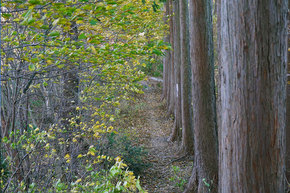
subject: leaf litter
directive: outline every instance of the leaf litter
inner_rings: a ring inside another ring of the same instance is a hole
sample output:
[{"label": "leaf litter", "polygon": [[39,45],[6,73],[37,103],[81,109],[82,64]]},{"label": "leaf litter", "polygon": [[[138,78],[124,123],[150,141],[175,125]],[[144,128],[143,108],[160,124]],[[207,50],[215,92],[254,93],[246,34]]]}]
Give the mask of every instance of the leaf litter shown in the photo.
[{"label": "leaf litter", "polygon": [[[136,96],[136,101],[126,105],[131,108],[127,108],[127,112],[123,112],[122,122],[120,126],[126,130],[134,141],[135,145],[142,146],[148,153],[144,161],[145,162],[150,165],[141,175],[142,187],[150,193],[178,193],[182,191],[191,174],[193,162],[189,159],[177,159],[181,156],[178,155],[180,144],[180,142],[168,142],[167,140],[170,134],[174,121],[172,117],[167,117],[166,107],[166,103],[161,100],[161,94],[160,83],[156,84],[156,81],[150,80],[145,82],[144,94]],[[177,173],[173,168],[178,168]]]}]

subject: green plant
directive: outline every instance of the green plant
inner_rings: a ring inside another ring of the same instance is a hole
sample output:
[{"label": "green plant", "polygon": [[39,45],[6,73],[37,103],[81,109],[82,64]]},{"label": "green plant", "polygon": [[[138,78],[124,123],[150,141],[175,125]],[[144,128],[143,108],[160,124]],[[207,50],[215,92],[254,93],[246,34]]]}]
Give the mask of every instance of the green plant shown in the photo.
[{"label": "green plant", "polygon": [[211,192],[211,187],[213,183],[212,181],[208,183],[204,177],[202,180],[205,186],[208,188],[209,192]]},{"label": "green plant", "polygon": [[[53,179],[52,187],[45,189],[46,192],[50,192],[63,193],[67,192],[78,193],[100,193],[98,192],[107,193],[131,193],[135,192],[148,193],[141,187],[139,177],[137,179],[134,175],[133,172],[129,171],[126,164],[122,161],[120,157],[115,157],[115,164],[111,166],[110,170],[105,170],[97,171],[99,170],[94,170],[92,165],[86,166],[86,170],[88,174],[86,177],[82,177],[76,178],[76,180],[71,183],[63,181],[60,179]],[[21,183],[20,190],[24,192],[36,192],[34,183],[31,183],[28,188],[28,190],[25,189],[24,183]]]},{"label": "green plant", "polygon": [[8,163],[7,162],[3,155],[2,151],[0,151],[0,188],[1,190],[6,183],[7,179],[9,175]]},{"label": "green plant", "polygon": [[149,60],[144,62],[142,68],[141,66],[141,70],[146,74],[154,77],[161,77],[163,72],[163,65],[162,58],[158,56],[154,57],[153,57]]},{"label": "green plant", "polygon": [[112,154],[112,151],[118,153],[122,158],[127,165],[128,165],[129,169],[133,171],[135,175],[140,175],[144,170],[145,169],[150,166],[150,164],[143,162],[144,158],[147,154],[147,152],[143,149],[144,148],[139,146],[133,145],[133,142],[126,135],[112,133],[108,135],[108,139],[110,147],[111,152],[107,152]]},{"label": "green plant", "polygon": [[175,185],[177,187],[183,191],[184,190],[184,186],[187,182],[187,180],[180,176],[180,168],[178,166],[174,166],[174,164],[172,167],[174,175],[173,173],[173,175],[169,180],[173,182],[176,182]]}]

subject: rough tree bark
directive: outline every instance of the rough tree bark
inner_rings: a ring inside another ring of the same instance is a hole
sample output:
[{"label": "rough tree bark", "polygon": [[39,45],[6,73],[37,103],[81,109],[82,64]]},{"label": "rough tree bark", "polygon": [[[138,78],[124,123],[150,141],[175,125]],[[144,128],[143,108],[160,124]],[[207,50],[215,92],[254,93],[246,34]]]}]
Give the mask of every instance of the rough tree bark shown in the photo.
[{"label": "rough tree bark", "polygon": [[188,14],[188,0],[179,0],[180,12],[180,47],[181,69],[181,96],[182,130],[182,150],[187,154],[193,154],[193,135],[191,119],[190,111],[191,105],[191,101],[190,94],[191,90],[190,86],[191,80],[190,75],[190,70],[189,47]]},{"label": "rough tree bark", "polygon": [[[286,176],[288,180],[289,184],[290,182],[290,84],[287,84],[287,110],[286,127]],[[287,78],[288,78],[287,82],[289,82],[290,80],[290,64],[289,60],[290,56],[290,52],[288,49],[288,71]],[[290,26],[288,22],[288,48],[289,50],[290,42]],[[288,20],[289,22],[290,17],[288,14]],[[289,188],[290,190],[290,187]]]},{"label": "rough tree bark", "polygon": [[212,7],[210,0],[189,0],[190,49],[192,76],[192,92],[193,114],[194,144],[195,157],[194,162],[194,168],[186,190],[183,192],[196,192],[198,193],[217,192],[218,165],[216,123],[215,101],[214,80],[213,47],[212,30]]},{"label": "rough tree bark", "polygon": [[227,193],[231,192],[240,193],[280,193],[284,192],[285,184],[284,176],[285,166],[285,142],[286,84],[287,44],[286,40],[287,8],[287,0],[260,0],[256,1],[240,0],[221,0],[221,53],[220,57],[221,71],[221,113],[222,111],[221,132],[219,142],[219,148],[220,152],[219,157],[219,193]]}]

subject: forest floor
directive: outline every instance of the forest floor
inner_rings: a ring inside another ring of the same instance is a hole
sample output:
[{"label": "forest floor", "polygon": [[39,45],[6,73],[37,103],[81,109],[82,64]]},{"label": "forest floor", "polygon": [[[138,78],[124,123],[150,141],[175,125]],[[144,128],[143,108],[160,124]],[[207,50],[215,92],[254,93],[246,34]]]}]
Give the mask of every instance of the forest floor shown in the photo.
[{"label": "forest floor", "polygon": [[193,162],[187,157],[180,159],[181,155],[178,155],[180,142],[168,142],[167,140],[170,134],[171,129],[173,126],[173,118],[167,116],[166,108],[166,104],[164,101],[160,101],[161,97],[161,91],[159,83],[153,80],[146,82],[144,91],[145,93],[136,97],[136,101],[130,105],[130,112],[124,122],[136,144],[143,147],[147,153],[144,162],[150,165],[141,175],[141,181],[144,188],[146,190],[150,193],[178,193],[182,191],[188,180],[191,174]]}]

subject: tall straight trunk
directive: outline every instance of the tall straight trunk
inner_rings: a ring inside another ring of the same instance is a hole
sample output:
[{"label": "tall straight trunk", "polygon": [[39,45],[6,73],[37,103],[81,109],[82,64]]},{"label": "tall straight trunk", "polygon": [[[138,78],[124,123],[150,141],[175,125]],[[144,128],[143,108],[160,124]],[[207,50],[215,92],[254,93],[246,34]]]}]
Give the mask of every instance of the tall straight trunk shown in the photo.
[{"label": "tall straight trunk", "polygon": [[181,129],[180,131],[181,125],[181,91],[180,86],[181,88],[180,81],[180,31],[179,10],[179,5],[178,1],[174,1],[173,4],[173,9],[174,13],[173,20],[174,31],[173,35],[174,47],[174,71],[173,69],[174,77],[174,83],[172,89],[174,89],[174,114],[175,118],[174,125],[172,129],[171,135],[169,139],[170,141],[174,141],[178,139],[181,135]]},{"label": "tall straight trunk", "polygon": [[[164,58],[163,59],[163,86],[162,95],[162,99],[166,99],[167,97],[167,91],[169,88],[169,84],[168,86],[169,80],[169,74],[170,54],[170,50],[166,50],[165,53],[166,53]],[[164,23],[168,23],[169,7],[169,1],[167,1],[164,6],[165,8]],[[165,36],[164,41],[169,43],[169,33],[167,34],[165,34]]]},{"label": "tall straight trunk", "polygon": [[188,19],[188,1],[186,0],[181,0],[179,1],[180,11],[180,41],[181,75],[181,101],[182,123],[182,148],[185,153],[193,154],[193,135],[190,110],[191,106],[191,101],[190,94],[191,90],[190,84],[191,80],[190,73],[189,47],[189,38]]},{"label": "tall straight trunk", "polygon": [[215,10],[217,18],[216,27],[216,31],[217,35],[216,36],[217,40],[216,46],[216,50],[215,54],[217,55],[217,59],[215,64],[218,66],[218,72],[216,76],[215,74],[216,82],[216,102],[217,116],[218,134],[220,134],[221,116],[221,79],[220,56],[220,42],[221,44],[220,37],[221,26],[220,17],[220,8],[221,0],[215,0]]},{"label": "tall straight trunk", "polygon": [[221,0],[221,53],[220,57],[221,71],[221,112],[222,110],[221,132],[219,142],[220,153],[219,156],[219,177],[220,181],[219,185],[221,193],[227,193],[231,192],[240,193],[280,193],[285,192],[285,182],[284,178],[285,164],[285,146],[286,80],[287,48],[286,34],[287,30],[287,0],[266,0],[251,1],[251,3],[247,0]]},{"label": "tall straight trunk", "polygon": [[[289,183],[290,181],[290,84],[287,84],[287,110],[286,127],[286,176],[288,180]],[[290,82],[290,64],[289,60],[290,56],[290,51],[288,51],[288,73],[287,78],[288,78],[287,82]],[[288,33],[288,48],[289,50],[290,42],[290,30]],[[288,21],[289,21],[290,17],[288,14]],[[288,28],[290,27],[289,23],[288,24]]]},{"label": "tall straight trunk", "polygon": [[194,168],[186,190],[184,192],[210,193],[217,192],[218,165],[216,123],[215,101],[214,80],[213,47],[212,26],[212,7],[210,0],[189,0],[190,49],[192,76],[192,92],[193,114],[194,144],[195,156]]},{"label": "tall straight trunk", "polygon": [[[174,98],[175,94],[175,81],[174,64],[174,50],[172,49],[170,52],[170,88],[168,98],[167,102],[168,101],[169,101],[168,106],[168,115],[174,113],[175,102]],[[173,0],[169,0],[169,5],[170,15],[171,15],[169,23],[170,27],[170,41],[171,47],[174,48],[174,29],[173,14]]]}]

